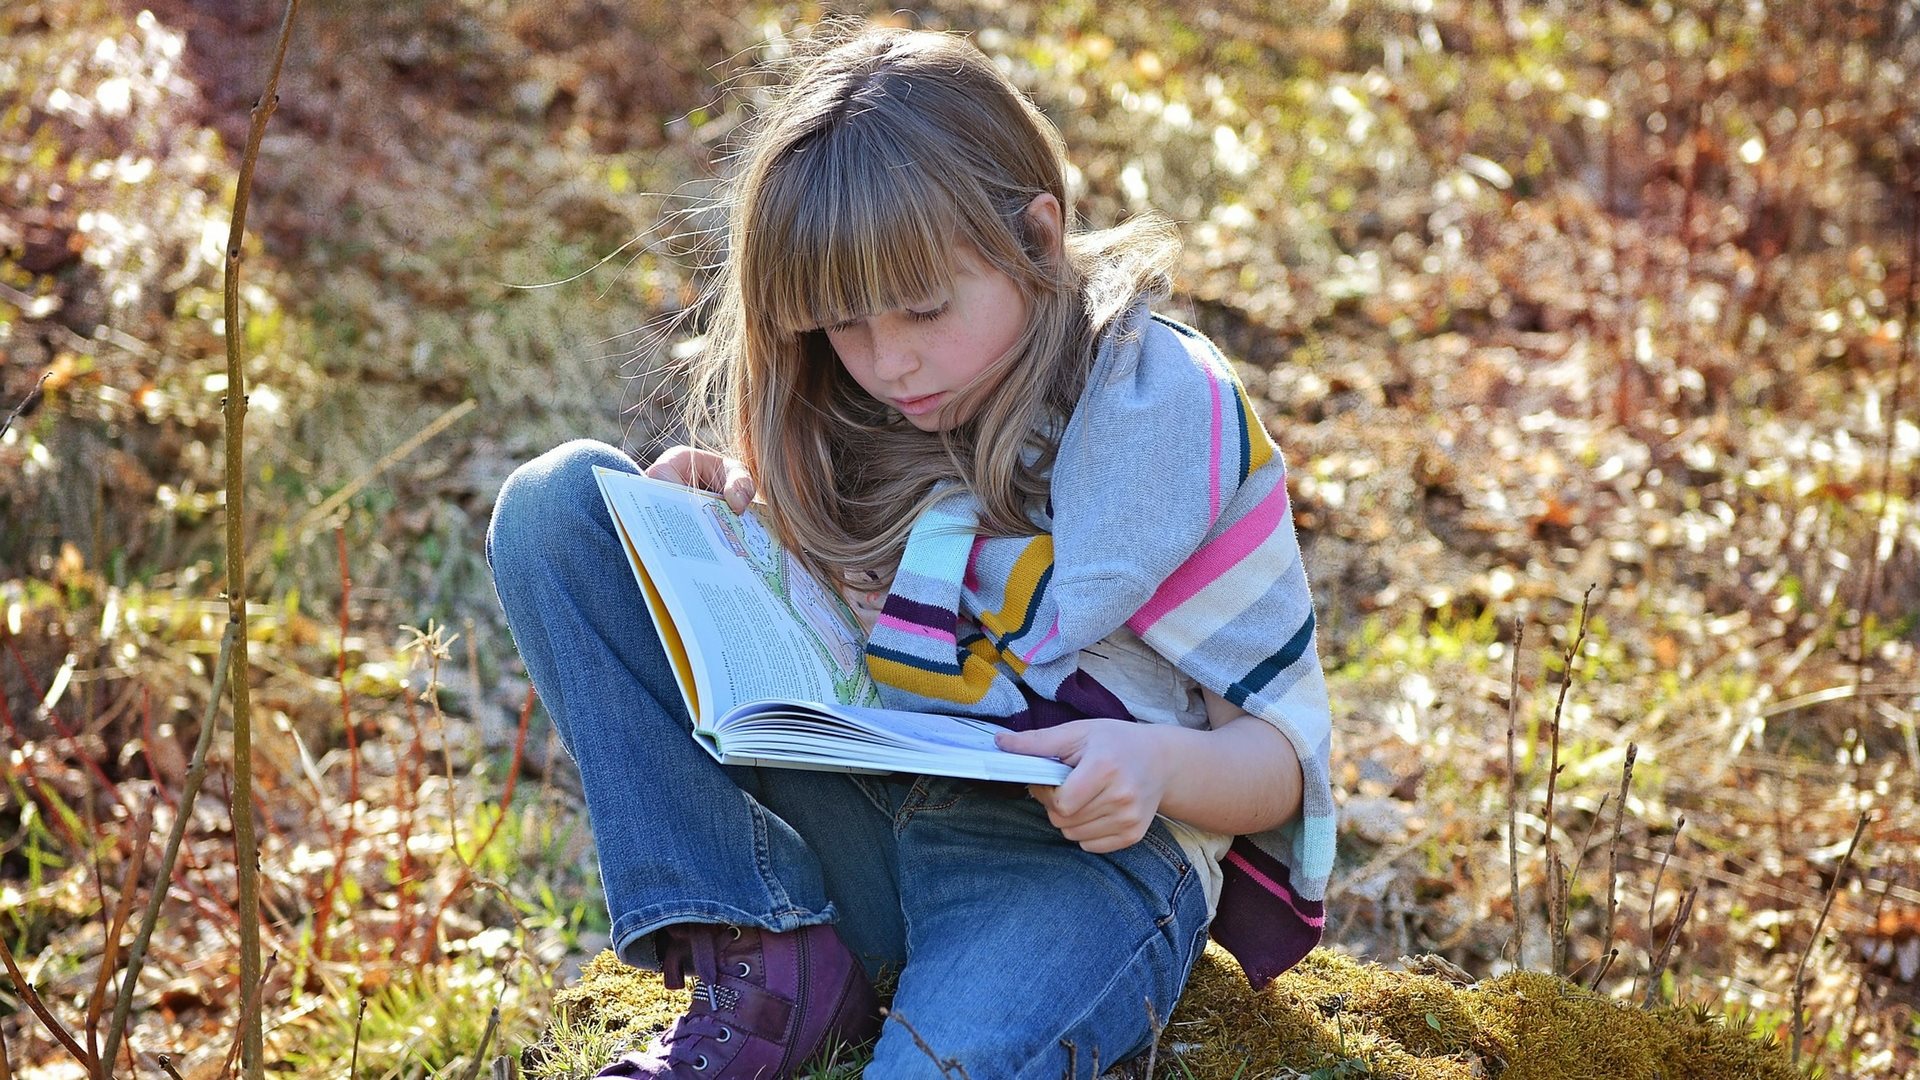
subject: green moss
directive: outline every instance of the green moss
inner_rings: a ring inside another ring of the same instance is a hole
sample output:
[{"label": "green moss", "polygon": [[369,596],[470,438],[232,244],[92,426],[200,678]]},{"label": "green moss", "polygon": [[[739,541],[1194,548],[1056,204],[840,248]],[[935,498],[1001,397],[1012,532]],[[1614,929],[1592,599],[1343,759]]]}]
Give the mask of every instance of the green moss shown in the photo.
[{"label": "green moss", "polygon": [[[1309,1076],[1364,1076],[1402,1080],[1467,1080],[1478,1076],[1512,1080],[1788,1080],[1797,1076],[1777,1042],[1752,1038],[1712,1013],[1693,1005],[1645,1011],[1546,974],[1518,971],[1465,988],[1432,976],[1392,970],[1319,949],[1263,991],[1252,991],[1229,954],[1210,944],[1169,1024],[1159,1057],[1163,1077],[1222,1080],[1289,1070]],[[590,1022],[640,1035],[663,1027],[687,1005],[687,993],[664,990],[656,974],[631,969],[605,952],[585,967],[580,982],[557,996],[556,1007],[574,1025]]]}]

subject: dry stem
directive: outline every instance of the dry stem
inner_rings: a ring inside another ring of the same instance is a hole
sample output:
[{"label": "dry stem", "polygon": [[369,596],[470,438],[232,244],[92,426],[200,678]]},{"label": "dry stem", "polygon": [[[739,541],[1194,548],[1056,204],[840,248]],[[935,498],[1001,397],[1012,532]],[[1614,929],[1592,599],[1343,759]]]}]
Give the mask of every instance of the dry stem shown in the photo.
[{"label": "dry stem", "polygon": [[1563,709],[1571,684],[1575,665],[1586,635],[1591,594],[1596,586],[1590,585],[1583,595],[1576,636],[1565,654],[1560,689],[1550,728],[1550,755],[1545,808],[1545,847],[1547,855],[1549,915],[1549,929],[1552,937],[1551,970],[1555,975],[1565,972],[1566,937],[1560,928],[1566,905],[1566,884],[1564,868],[1553,848],[1554,804],[1558,776],[1561,769],[1558,756]]},{"label": "dry stem", "polygon": [[1606,931],[1602,951],[1609,954],[1607,964],[1602,966],[1590,985],[1592,989],[1598,990],[1600,980],[1613,958],[1614,921],[1617,913],[1618,847],[1626,810],[1634,764],[1637,754],[1637,743],[1629,742],[1623,767],[1623,774],[1616,811],[1615,829],[1609,850]]},{"label": "dry stem", "polygon": [[1525,916],[1519,879],[1517,825],[1518,787],[1515,749],[1520,653],[1523,640],[1524,623],[1517,616],[1512,621],[1513,631],[1512,658],[1506,735],[1508,838],[1511,897],[1514,921],[1514,965],[1516,970],[1524,970],[1524,934]]},{"label": "dry stem", "polygon": [[46,1007],[35,988],[20,971],[4,936],[0,934],[0,962],[5,968],[21,998],[49,1031],[90,1073],[94,1067],[93,1059]]},{"label": "dry stem", "polygon": [[891,1009],[882,1008],[883,1016],[900,1024],[906,1029],[918,1048],[930,1059],[941,1072],[942,1077],[946,1077],[950,1068],[957,1071],[962,1080],[972,1080],[963,1066],[955,1059],[942,1059],[936,1055],[932,1048],[909,1022]]},{"label": "dry stem", "polygon": [[223,635],[205,712],[174,820],[171,826],[140,928],[128,953],[127,970],[122,979],[103,1058],[111,1062],[127,1027],[138,980],[186,829],[191,819],[193,806],[205,777],[209,751],[223,685],[229,674],[237,625],[229,622]]},{"label": "dry stem", "polygon": [[230,624],[237,628],[237,675],[230,680],[233,714],[233,818],[239,898],[242,1066],[247,1080],[262,1080],[263,1050],[258,874],[259,849],[253,821],[252,767],[246,567],[244,425],[247,403],[245,369],[242,361],[239,274],[253,175],[265,129],[278,102],[277,87],[300,0],[288,0],[264,90],[250,111],[251,121],[242,157],[226,250],[224,281],[224,334],[227,364],[227,390],[225,398],[226,582]]},{"label": "dry stem", "polygon": [[1793,1026],[1790,1040],[1793,1065],[1798,1069],[1803,1025],[1804,991],[1804,970],[1808,959],[1816,943],[1856,848],[1871,819],[1871,810],[1860,813],[1855,831],[1830,884],[1821,913],[1795,970],[1792,995]]},{"label": "dry stem", "polygon": [[[112,916],[106,920],[106,934],[96,983],[88,1002],[84,1024],[91,1048],[95,1048],[99,1021],[111,975],[117,959],[119,939],[131,914],[133,901],[140,874],[144,866],[155,806],[158,801],[155,797],[145,803],[131,833],[133,849],[123,876],[120,892]],[[111,1072],[112,1054],[96,1056],[95,1071],[100,1080],[106,1080]],[[156,878],[156,890],[164,885],[165,878]]]},{"label": "dry stem", "polygon": [[1690,917],[1699,889],[1698,884],[1689,887],[1681,899],[1668,935],[1655,959],[1649,974],[1649,986],[1642,1006],[1650,1008],[1659,986],[1660,979],[1669,961],[1679,935]]}]

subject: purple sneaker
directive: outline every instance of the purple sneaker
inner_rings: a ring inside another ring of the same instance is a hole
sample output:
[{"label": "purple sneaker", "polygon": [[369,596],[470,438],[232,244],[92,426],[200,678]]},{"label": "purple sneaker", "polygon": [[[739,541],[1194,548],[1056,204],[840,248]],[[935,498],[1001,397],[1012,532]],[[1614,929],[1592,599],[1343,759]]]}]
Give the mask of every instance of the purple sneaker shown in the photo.
[{"label": "purple sneaker", "polygon": [[668,988],[682,989],[689,966],[694,976],[693,1000],[688,1012],[641,1050],[627,1052],[595,1076],[641,1080],[785,1080],[825,1045],[829,1034],[856,1045],[879,1033],[878,1002],[863,968],[828,924],[777,933],[750,928],[688,922],[667,927],[661,934],[663,981]]}]

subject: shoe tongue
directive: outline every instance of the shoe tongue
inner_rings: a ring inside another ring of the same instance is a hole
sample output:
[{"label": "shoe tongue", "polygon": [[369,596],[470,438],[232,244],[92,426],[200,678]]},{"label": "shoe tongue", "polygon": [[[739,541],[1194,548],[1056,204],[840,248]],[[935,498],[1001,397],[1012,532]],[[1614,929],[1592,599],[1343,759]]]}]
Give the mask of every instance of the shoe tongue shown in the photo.
[{"label": "shoe tongue", "polygon": [[712,932],[689,934],[692,954],[694,972],[701,979],[710,984],[717,981],[720,968],[720,962],[718,954],[718,933]]},{"label": "shoe tongue", "polygon": [[687,937],[679,931],[679,926],[670,926],[659,931],[656,940],[661,962],[663,985],[669,989],[681,989],[685,986],[686,964],[691,955]]}]

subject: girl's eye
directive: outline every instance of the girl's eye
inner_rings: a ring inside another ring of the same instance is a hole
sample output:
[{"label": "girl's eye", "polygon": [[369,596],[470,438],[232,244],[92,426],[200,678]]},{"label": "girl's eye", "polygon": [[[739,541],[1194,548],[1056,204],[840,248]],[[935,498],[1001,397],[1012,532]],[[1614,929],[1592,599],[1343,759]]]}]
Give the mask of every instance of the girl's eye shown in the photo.
[{"label": "girl's eye", "polygon": [[950,301],[931,311],[925,312],[909,311],[909,315],[916,321],[926,322],[936,320],[946,312],[950,306]]}]

